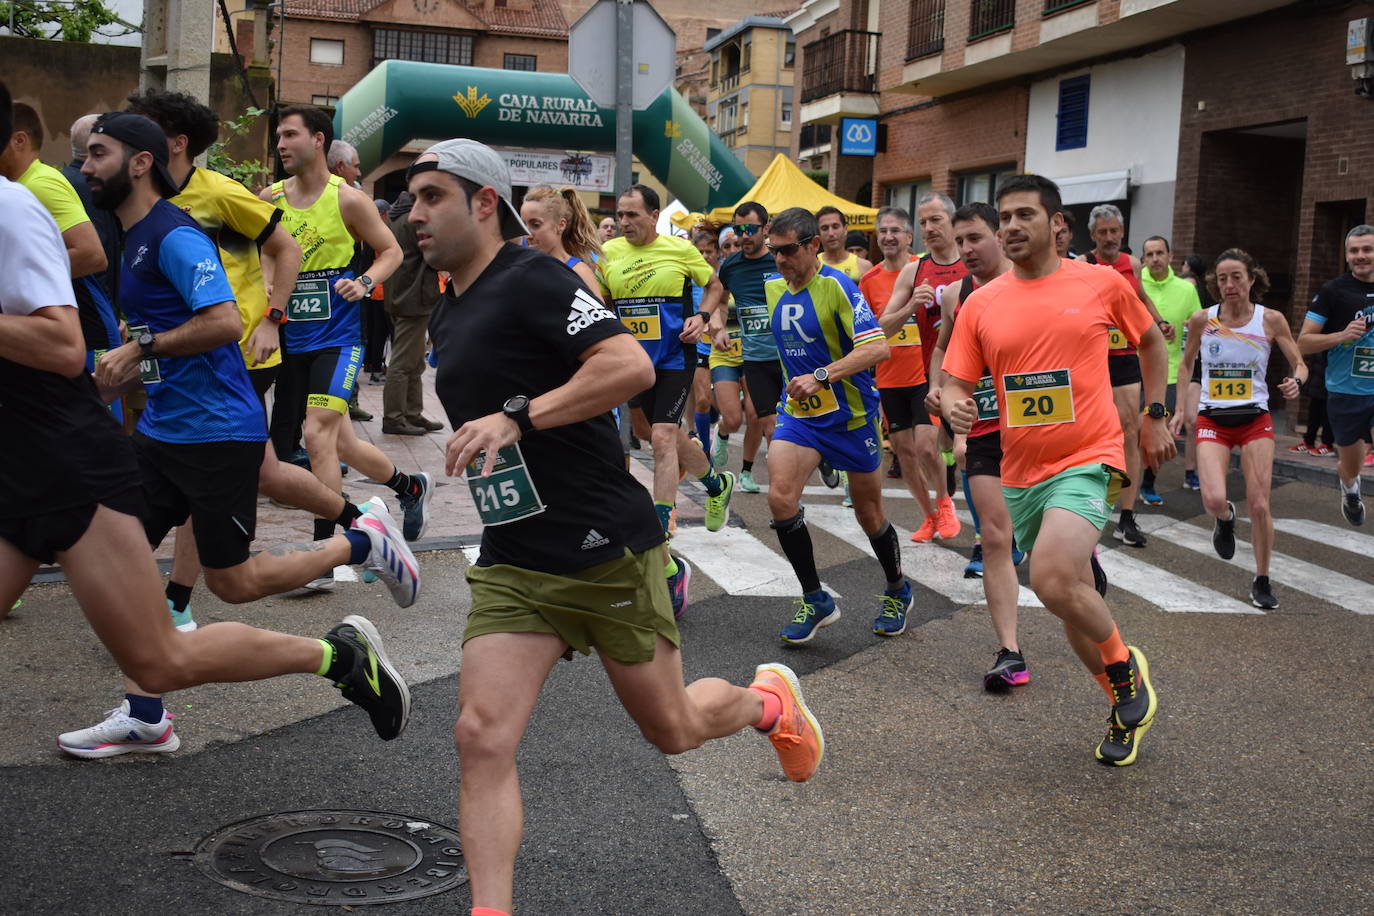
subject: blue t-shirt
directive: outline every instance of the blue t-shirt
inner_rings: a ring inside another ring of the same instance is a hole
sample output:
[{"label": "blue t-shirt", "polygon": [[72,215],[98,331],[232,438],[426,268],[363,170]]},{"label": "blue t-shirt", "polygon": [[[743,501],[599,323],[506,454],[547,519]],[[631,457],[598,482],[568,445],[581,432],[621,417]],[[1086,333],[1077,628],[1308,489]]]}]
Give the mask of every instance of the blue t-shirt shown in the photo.
[{"label": "blue t-shirt", "polygon": [[758,258],[748,258],[740,251],[732,254],[723,262],[718,272],[721,282],[734,298],[735,309],[741,330],[743,360],[747,362],[766,362],[778,360],[779,356],[776,342],[771,331],[770,310],[765,292],[765,283],[779,277],[774,259],[767,254]]},{"label": "blue t-shirt", "polygon": [[[867,303],[853,281],[834,267],[823,265],[801,291],[793,293],[781,277],[765,283],[773,336],[780,352],[785,380],[811,373],[848,355],[857,346],[886,337]],[[871,369],[833,383],[802,405],[787,397],[785,389],[778,405],[781,410],[819,426],[852,430],[870,423],[878,409],[879,397]]]},{"label": "blue t-shirt", "polygon": [[1322,333],[1340,332],[1358,316],[1363,316],[1368,329],[1360,339],[1333,347],[1327,351],[1326,387],[1329,393],[1360,396],[1374,395],[1374,284],[1361,281],[1348,272],[1322,286],[1311,303],[1306,318],[1322,326]]},{"label": "blue t-shirt", "polygon": [[[191,218],[175,206],[162,199],[126,233],[120,284],[120,302],[134,338],[136,328],[147,327],[156,336],[188,322],[197,311],[235,299],[214,244]],[[251,385],[236,340],[202,354],[158,358],[142,364],[148,401],[137,427],[139,432],[161,442],[189,444],[223,441],[265,441],[267,437],[265,416]]]}]

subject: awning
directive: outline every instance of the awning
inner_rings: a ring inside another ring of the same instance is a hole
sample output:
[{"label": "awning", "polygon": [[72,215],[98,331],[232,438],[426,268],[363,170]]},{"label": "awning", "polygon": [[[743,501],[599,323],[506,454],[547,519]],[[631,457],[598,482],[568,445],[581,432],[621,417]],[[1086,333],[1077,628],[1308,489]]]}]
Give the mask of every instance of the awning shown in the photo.
[{"label": "awning", "polygon": [[1127,199],[1130,176],[1129,169],[1100,173],[1079,175],[1054,179],[1060,188],[1061,200],[1064,205],[1093,204]]}]

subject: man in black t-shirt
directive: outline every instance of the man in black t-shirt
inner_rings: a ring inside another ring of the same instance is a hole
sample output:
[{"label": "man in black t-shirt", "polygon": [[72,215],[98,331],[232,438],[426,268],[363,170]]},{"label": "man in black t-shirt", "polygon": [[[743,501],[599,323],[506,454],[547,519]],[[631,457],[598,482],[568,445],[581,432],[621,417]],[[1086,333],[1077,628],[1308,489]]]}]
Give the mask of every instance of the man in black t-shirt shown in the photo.
[{"label": "man in black t-shirt", "polygon": [[436,392],[455,431],[447,443],[447,473],[463,473],[484,526],[480,557],[468,573],[473,598],[464,640],[457,741],[461,761],[460,822],[475,911],[509,913],[512,909],[512,873],[522,831],[515,753],[545,679],[558,658],[596,648],[613,686],[646,738],[666,753],[678,753],[752,725],[771,737],[789,779],[810,779],[824,754],[820,728],[804,705],[796,676],[782,664],[761,665],[748,689],[710,678],[683,687],[679,635],[662,571],[665,541],[651,498],[625,469],[611,409],[651,383],[654,368],[641,345],[564,264],[540,252],[505,243],[528,232],[511,205],[508,167],[492,149],[471,140],[448,140],[431,147],[409,170],[409,189],[416,199],[409,217],[427,263],[451,275],[449,290],[436,307],[430,326],[437,361]]}]

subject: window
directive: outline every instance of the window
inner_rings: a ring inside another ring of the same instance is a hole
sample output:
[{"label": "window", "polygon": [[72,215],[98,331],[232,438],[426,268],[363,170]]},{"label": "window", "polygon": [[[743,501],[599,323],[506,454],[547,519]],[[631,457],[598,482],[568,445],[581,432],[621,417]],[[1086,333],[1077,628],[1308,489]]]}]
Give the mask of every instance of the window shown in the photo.
[{"label": "window", "polygon": [[339,97],[330,95],[312,95],[312,105],[319,107],[335,107],[339,101]]},{"label": "window", "polygon": [[398,30],[394,29],[379,29],[374,32],[373,64],[390,59],[409,60],[472,66],[473,60],[473,39],[471,35]]},{"label": "window", "polygon": [[790,127],[792,120],[792,105],[789,103],[782,103],[781,108],[780,124],[785,127]]},{"label": "window", "polygon": [[721,101],[717,110],[717,133],[723,137],[734,131],[737,125],[738,111],[737,100],[733,99]]},{"label": "window", "polygon": [[909,10],[907,60],[913,60],[942,52],[944,45],[944,24],[946,0],[912,0]]},{"label": "window", "polygon": [[1057,118],[1056,147],[1057,151],[1083,148],[1087,146],[1090,75],[1086,74],[1060,81]]},{"label": "window", "polygon": [[504,58],[504,69],[508,70],[523,71],[534,71],[537,69],[536,64],[536,55],[530,55],[505,53]]},{"label": "window", "polygon": [[791,67],[795,64],[796,44],[795,37],[788,37],[785,48],[784,67]]},{"label": "window", "polygon": [[707,27],[706,32],[706,42],[708,42],[716,37],[720,34],[721,30],[720,28]]},{"label": "window", "polygon": [[749,119],[749,107],[747,102],[739,104],[739,125],[741,129],[745,129],[748,127]]},{"label": "window", "polygon": [[956,204],[961,206],[965,204],[978,201],[992,203],[997,186],[1004,178],[1015,172],[1015,164],[1009,164],[962,174],[958,179],[958,195]]},{"label": "window", "polygon": [[1014,26],[1015,0],[973,0],[970,11],[970,25],[969,40],[971,41],[1008,30]]},{"label": "window", "polygon": [[[933,189],[933,183],[929,178],[916,181],[888,186],[885,193],[885,205],[899,207],[906,211],[915,220],[916,202],[920,197]],[[920,237],[918,232],[915,244],[920,244]]]},{"label": "window", "polygon": [[310,63],[331,66],[342,66],[344,62],[344,40],[310,38]]},{"label": "window", "polygon": [[751,66],[752,46],[752,41],[747,41],[743,43],[742,52],[741,72],[748,72]]}]

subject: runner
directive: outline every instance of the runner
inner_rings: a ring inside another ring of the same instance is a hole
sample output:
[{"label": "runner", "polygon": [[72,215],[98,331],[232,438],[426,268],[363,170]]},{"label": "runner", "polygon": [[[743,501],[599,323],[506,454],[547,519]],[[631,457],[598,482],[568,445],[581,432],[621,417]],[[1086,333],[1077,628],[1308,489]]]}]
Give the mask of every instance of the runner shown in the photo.
[{"label": "runner", "polygon": [[1109,484],[1124,462],[1103,358],[1110,328],[1117,327],[1140,349],[1151,418],[1143,426],[1139,444],[1153,465],[1174,453],[1162,403],[1167,364],[1164,338],[1123,278],[1058,256],[1053,239],[1062,224],[1058,187],[1038,174],[1007,177],[997,192],[1000,234],[1013,269],[968,297],[942,365],[947,376],[940,402],[956,433],[968,434],[979,415],[973,392],[985,373],[994,379],[1001,425],[1003,490],[1017,543],[1032,555],[1031,584],[1041,602],[1064,623],[1069,643],[1112,702],[1107,736],[1093,752],[1101,763],[1124,766],[1136,761],[1140,739],[1153,722],[1158,704],[1144,653],[1124,643],[1107,605],[1092,583],[1091,554],[1110,513]]},{"label": "runner", "polygon": [[756,201],[745,201],[733,213],[733,231],[740,241],[740,251],[724,260],[719,271],[720,282],[733,297],[742,340],[742,368],[746,394],[746,429],[740,487],[744,492],[757,493],[760,489],[753,476],[753,468],[762,440],[771,442],[777,422],[777,410],[783,387],[782,369],[770,319],[770,309],[765,291],[765,283],[779,276],[776,266],[766,247],[766,228],[770,218],[767,209]]},{"label": "runner", "polygon": [[[709,458],[711,456],[712,423],[722,418],[714,403],[711,372],[711,360],[713,353],[709,330],[702,334],[696,345],[696,367],[693,374],[692,395],[696,439]],[[699,229],[690,237],[705,261],[714,269],[718,269],[720,261],[719,236],[711,229]],[[704,289],[693,282],[692,287],[693,309],[699,311]]]},{"label": "runner", "polygon": [[1326,384],[1328,413],[1338,456],[1338,474],[1343,515],[1352,526],[1363,525],[1366,511],[1361,498],[1360,473],[1366,458],[1366,438],[1374,434],[1374,226],[1362,224],[1351,229],[1345,240],[1345,256],[1350,271],[1322,286],[1309,308],[1300,332],[1299,345],[1303,353],[1327,352]]},{"label": "runner", "polygon": [[612,216],[607,216],[602,219],[598,226],[598,233],[602,244],[618,235],[618,227],[616,219]]},{"label": "runner", "polygon": [[447,140],[432,147],[411,168],[408,186],[417,199],[411,215],[431,267],[450,272],[453,283],[434,315],[438,391],[455,431],[446,448],[449,474],[465,469],[484,528],[480,558],[468,573],[474,596],[465,634],[456,737],[461,764],[459,818],[474,907],[479,916],[513,913],[513,876],[523,821],[515,754],[545,680],[557,660],[595,647],[613,686],[643,735],[664,753],[678,753],[752,725],[769,735],[790,780],[809,780],[824,756],[823,736],[790,669],[780,664],[760,665],[748,689],[710,678],[683,687],[680,639],[662,577],[663,536],[652,503],[623,465],[610,410],[654,379],[655,367],[622,323],[553,262],[505,241],[526,232],[510,203],[511,185],[506,165],[490,148],[468,140]]},{"label": "runner", "polygon": [[[1184,328],[1192,314],[1202,307],[1196,288],[1191,282],[1176,275],[1170,265],[1171,252],[1168,240],[1161,236],[1150,236],[1142,245],[1144,269],[1140,277],[1142,289],[1167,324],[1174,328]],[[1169,371],[1165,407],[1176,417],[1186,413],[1178,407],[1178,374],[1186,332],[1168,337]],[[1164,502],[1155,489],[1156,475],[1154,469],[1144,468],[1140,496],[1147,505],[1159,506]],[[1196,471],[1195,439],[1190,430],[1185,433],[1185,476]]]},{"label": "runner", "polygon": [[[433,483],[428,473],[404,474],[376,446],[358,439],[347,416],[348,404],[357,383],[362,355],[359,303],[376,283],[386,281],[403,257],[395,237],[385,225],[372,201],[328,171],[325,154],[332,140],[332,123],[327,115],[311,106],[292,106],[281,110],[277,130],[277,152],[290,178],[276,182],[259,194],[282,212],[280,223],[302,247],[301,273],[292,290],[285,327],[285,349],[271,423],[272,436],[280,457],[304,407],[304,437],[312,472],[332,493],[341,490],[340,460],[397,493],[404,512],[404,534],[409,541],[423,538]],[[363,240],[377,253],[370,272],[355,278],[348,266],[355,254],[355,240]],[[318,517],[315,522],[315,539],[329,538],[334,521]],[[333,587],[332,574],[311,583],[312,588],[325,591]]]},{"label": "runner", "polygon": [[[1201,358],[1202,384],[1197,430],[1197,453],[1204,508],[1215,520],[1212,544],[1221,558],[1231,560],[1235,551],[1235,509],[1226,497],[1226,481],[1232,449],[1240,449],[1256,568],[1251,590],[1251,603],[1265,610],[1279,607],[1267,574],[1275,535],[1269,500],[1275,446],[1266,377],[1272,344],[1277,344],[1292,366],[1293,376],[1285,377],[1278,388],[1286,398],[1295,399],[1308,373],[1283,314],[1255,303],[1269,290],[1268,276],[1247,252],[1233,247],[1219,255],[1207,277],[1209,291],[1219,303],[1194,313],[1188,321],[1188,340],[1180,367],[1190,375],[1195,359]],[[1182,428],[1177,418],[1170,424],[1176,436]]]},{"label": "runner", "polygon": [[739,238],[729,226],[719,232],[718,242],[721,259],[727,258],[741,250],[741,244]]},{"label": "runner", "polygon": [[[922,439],[934,446],[934,429],[925,402],[929,390],[923,362],[920,333],[910,309],[892,299],[893,286],[905,267],[919,258],[911,252],[913,233],[909,214],[901,208],[883,207],[877,214],[877,237],[883,260],[863,275],[859,287],[887,336],[890,356],[876,366],[876,379],[895,464],[903,470],[903,479],[922,513],[922,522],[916,527],[917,533],[939,532],[941,537],[953,537],[961,527],[950,502],[947,513],[943,503],[938,511],[932,505],[918,455],[917,429],[925,425],[931,432]],[[918,295],[904,300],[909,304],[919,304],[925,295],[924,286]]]},{"label": "runner", "polygon": [[[743,343],[734,300],[727,291],[725,305],[712,317],[718,319],[729,313],[720,327],[711,326],[701,335],[707,349],[708,405],[713,398],[719,420],[713,444],[708,415],[704,438],[700,434],[702,427],[698,421],[699,439],[708,450],[714,468],[723,470],[729,463],[729,436],[745,426],[744,449],[746,454],[756,453],[761,439],[758,430],[759,422],[743,386]],[[714,233],[708,231],[697,234],[695,242],[704,259],[713,270],[720,271],[721,257]],[[698,308],[705,290],[693,285],[693,297]],[[749,492],[759,492],[750,472],[747,478],[750,485]],[[737,481],[737,487],[746,479],[743,473]],[[752,470],[752,460],[746,464]]]},{"label": "runner", "polygon": [[[696,363],[695,346],[708,318],[725,304],[720,282],[691,241],[656,233],[659,206],[658,193],[642,185],[633,185],[620,196],[617,206],[622,235],[606,244],[603,284],[607,299],[655,364],[654,383],[630,402],[641,409],[650,424],[654,456],[654,498],[664,535],[668,534],[679,483],[679,468],[700,480],[707,490],[706,527],[713,532],[725,526],[736,479],[730,471],[715,472],[709,459],[680,426]],[[688,578],[685,561],[670,559],[665,572],[677,602],[684,601]],[[690,285],[694,282],[705,289],[699,311],[692,312]]]},{"label": "runner", "polygon": [[[1142,469],[1140,453],[1130,445],[1137,440],[1140,428],[1141,372],[1136,350],[1120,332],[1109,336],[1108,362],[1112,389],[1123,436],[1126,465],[1124,469],[1128,479],[1121,492],[1120,517],[1113,536],[1128,546],[1144,548],[1148,541],[1135,522],[1134,512]],[[1124,237],[1124,224],[1121,211],[1111,203],[1095,206],[1089,214],[1088,229],[1096,247],[1078,258],[1088,263],[1116,269],[1129,283],[1169,341],[1174,337],[1174,327],[1163,322],[1154,306],[1141,290],[1140,277],[1142,267],[1139,259],[1120,250]]]},{"label": "runner", "polygon": [[[1028,683],[1031,678],[1017,636],[1019,585],[1014,567],[1025,557],[1014,545],[1011,520],[1001,488],[1001,438],[995,385],[990,375],[982,375],[973,391],[979,415],[966,436],[956,436],[955,454],[962,452],[966,469],[963,482],[978,536],[970,565],[977,564],[999,648],[992,668],[982,677],[985,691],[1001,691]],[[961,259],[970,272],[959,284],[946,286],[941,296],[942,321],[931,359],[932,386],[927,403],[930,410],[939,411],[945,375],[942,366],[953,328],[963,304],[976,288],[981,288],[1012,269],[998,238],[998,212],[986,203],[973,203],[957,209],[951,224]]]},{"label": "runner", "polygon": [[[410,606],[420,593],[418,569],[383,504],[373,500],[343,535],[309,544],[282,546],[250,557],[249,549],[255,524],[258,473],[266,440],[266,425],[236,345],[242,326],[215,248],[192,219],[166,201],[177,189],[167,169],[167,142],[162,130],[150,119],[131,113],[108,113],[93,128],[84,167],[96,204],[114,211],[126,234],[119,296],[135,338],[102,356],[94,377],[107,400],[139,385],[149,388],[148,403],[132,441],[145,505],[140,512],[147,541],[154,546],[190,516],[207,584],[223,600],[236,604],[296,588],[340,564],[367,564],[382,575],[399,606]],[[159,727],[156,741],[145,731],[119,731],[127,716],[122,705],[95,727],[61,736],[59,746],[78,756],[103,756],[135,750],[173,750],[178,745],[161,711],[161,699],[141,692],[163,690],[160,679],[138,680],[130,685],[128,715]]]},{"label": "runner", "polygon": [[797,645],[811,641],[817,629],[835,623],[842,615],[833,597],[822,588],[800,500],[805,483],[823,458],[838,470],[847,472],[855,517],[866,534],[883,571],[885,586],[872,632],[883,637],[904,633],[913,598],[911,586],[902,572],[897,532],[883,515],[880,466],[879,398],[870,369],[889,354],[882,330],[857,287],[843,273],[817,260],[818,220],[806,209],[792,208],[774,216],[769,226],[767,247],[781,276],[765,283],[771,325],[782,359],[787,395],[768,454],[769,485],[768,504],[781,546],[799,579],[803,593],[795,614],[779,633],[783,641]]},{"label": "runner", "polygon": [[851,230],[846,233],[845,240],[845,250],[858,257],[866,259],[870,253],[870,248],[868,236],[860,230]]},{"label": "runner", "polygon": [[[925,376],[929,378],[931,361],[941,322],[941,298],[945,288],[962,280],[969,272],[959,257],[959,251],[954,239],[952,221],[956,208],[946,195],[930,192],[918,200],[917,219],[927,251],[918,260],[904,267],[894,283],[890,302],[903,303],[899,312],[884,312],[888,322],[896,321],[898,315],[913,318],[916,327],[907,326],[905,333],[910,337],[914,331]],[[936,491],[935,513],[927,513],[924,523],[910,538],[917,543],[929,542],[937,536],[946,539],[956,537],[962,528],[951,497],[950,468],[941,452],[953,448],[952,435],[943,419],[940,429],[930,425],[914,426],[917,461],[908,468],[907,461],[902,463],[903,474],[918,480],[924,478],[926,488]]]},{"label": "runner", "polygon": [[569,187],[560,190],[544,185],[529,189],[521,208],[522,217],[530,230],[530,245],[563,262],[574,271],[590,292],[600,297],[600,285],[594,263],[601,255],[600,239],[590,220],[590,216],[575,190]]},{"label": "runner", "polygon": [[819,263],[830,266],[838,270],[856,284],[873,265],[869,260],[846,249],[848,218],[844,213],[834,206],[824,206],[814,213],[819,225],[820,241]]}]

